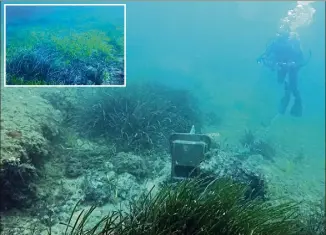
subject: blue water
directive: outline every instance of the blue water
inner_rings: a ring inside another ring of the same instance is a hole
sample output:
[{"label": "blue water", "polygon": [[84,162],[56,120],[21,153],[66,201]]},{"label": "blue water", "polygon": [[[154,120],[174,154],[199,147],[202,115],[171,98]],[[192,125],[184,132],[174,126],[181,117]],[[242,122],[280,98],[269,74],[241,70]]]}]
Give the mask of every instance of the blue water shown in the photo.
[{"label": "blue water", "polygon": [[100,7],[96,6],[63,6],[8,6],[6,12],[6,28],[7,38],[14,37],[17,35],[17,31],[29,29],[33,30],[35,26],[42,30],[57,29],[59,28],[64,31],[69,31],[73,30],[77,31],[98,30],[108,31],[113,28],[123,29],[124,25],[124,6],[118,6]]},{"label": "blue water", "polygon": [[[308,65],[299,72],[299,87],[303,101],[303,115],[300,119],[292,117],[287,113],[283,116],[277,116],[278,103],[283,93],[283,86],[277,84],[276,74],[257,64],[256,59],[265,49],[266,44],[275,37],[281,19],[285,17],[288,11],[297,7],[297,2],[290,2],[127,2],[127,85],[142,80],[156,80],[174,87],[181,87],[189,89],[201,100],[203,109],[212,109],[218,112],[223,120],[219,128],[206,130],[219,133],[230,141],[236,143],[241,133],[248,128],[264,134],[283,149],[285,153],[295,153],[302,150],[309,159],[309,166],[305,173],[312,179],[324,180],[325,130],[325,3],[316,2],[309,4],[315,11],[312,22],[308,25],[298,28],[297,32],[300,37],[304,54],[312,50],[312,58]],[[24,22],[31,24],[53,24],[74,27],[103,27],[109,22],[120,21],[119,14],[107,14],[104,9],[83,9],[74,13],[64,8],[52,8],[40,15],[33,11],[6,12],[17,16],[7,23],[14,25]]]},{"label": "blue water", "polygon": [[309,157],[310,164],[319,167],[319,177],[324,177],[325,135],[325,13],[325,4],[321,2],[315,2],[310,5],[316,10],[311,24],[297,29],[304,53],[312,50],[312,57],[310,63],[299,72],[299,87],[302,96],[304,109],[302,118],[292,118],[289,114],[274,119],[277,113],[278,102],[283,94],[283,86],[276,83],[276,74],[256,64],[256,59],[265,49],[266,44],[274,38],[280,24],[280,20],[286,16],[288,11],[296,7],[297,2],[182,2],[168,3],[158,2],[152,3],[145,2],[128,3],[127,10],[127,41],[128,81],[144,78],[156,79],[172,86],[188,87],[202,99],[202,106],[217,110],[223,118],[223,125],[217,130],[229,138],[236,140],[244,128],[251,128],[260,132],[262,128],[261,122],[268,126],[268,135],[272,140],[290,151],[296,152],[302,147]]},{"label": "blue water", "polygon": [[30,27],[31,24],[48,26],[52,26],[55,24],[59,24],[63,27],[69,24],[69,26],[73,27],[79,24],[83,24],[85,26],[85,22],[89,23],[94,21],[101,22],[110,22],[110,24],[118,24],[122,26],[124,18],[124,8],[121,6],[97,7],[99,6],[8,6],[6,12],[6,23],[10,25],[16,24],[20,26],[24,25]]}]

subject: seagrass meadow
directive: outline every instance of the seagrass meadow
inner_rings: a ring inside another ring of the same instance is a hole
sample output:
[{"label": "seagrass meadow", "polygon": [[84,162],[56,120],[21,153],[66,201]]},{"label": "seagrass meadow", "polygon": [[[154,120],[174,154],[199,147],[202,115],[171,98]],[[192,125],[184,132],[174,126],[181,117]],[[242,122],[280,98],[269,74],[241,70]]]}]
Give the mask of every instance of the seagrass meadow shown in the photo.
[{"label": "seagrass meadow", "polygon": [[[17,6],[7,5],[6,11],[6,85],[125,85],[124,68],[124,17],[123,6],[119,7],[104,7],[106,12],[96,12],[96,7],[92,6],[87,7],[77,6]],[[96,16],[99,17],[104,14],[111,15],[119,15],[112,18],[104,19],[103,22],[98,23],[91,19]],[[27,20],[23,23],[19,23],[17,16],[21,11],[32,23]],[[69,15],[69,17],[61,22],[56,20],[55,15],[58,14]],[[78,20],[79,15],[88,12],[88,18],[83,20]]]}]

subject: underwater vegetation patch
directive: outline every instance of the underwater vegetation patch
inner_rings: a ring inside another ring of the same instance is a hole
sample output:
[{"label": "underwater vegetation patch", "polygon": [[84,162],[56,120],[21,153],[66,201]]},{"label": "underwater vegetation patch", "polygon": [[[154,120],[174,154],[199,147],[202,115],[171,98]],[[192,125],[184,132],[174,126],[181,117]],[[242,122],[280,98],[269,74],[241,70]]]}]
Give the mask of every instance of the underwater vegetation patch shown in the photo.
[{"label": "underwater vegetation patch", "polygon": [[70,33],[69,35],[61,36],[61,37],[53,35],[52,34],[51,39],[59,50],[63,52],[68,56],[73,59],[86,59],[93,55],[97,55],[102,54],[106,56],[105,60],[109,61],[113,59],[111,54],[113,48],[110,44],[110,39],[104,32],[92,30],[92,31],[77,33]]},{"label": "underwater vegetation patch", "polygon": [[324,199],[319,202],[316,206],[312,207],[312,213],[311,211],[309,216],[308,214],[306,221],[306,225],[303,229],[301,233],[301,234],[308,235],[322,235],[326,234],[326,221],[325,208],[325,204]]},{"label": "underwater vegetation patch", "polygon": [[167,149],[168,144],[167,138],[174,132],[188,133],[193,125],[200,127],[201,123],[201,117],[200,110],[197,106],[196,100],[192,95],[190,91],[174,89],[155,82],[150,83],[133,84],[124,89],[106,90],[99,90],[92,96],[86,99],[80,98],[82,102],[79,106],[80,110],[76,112],[74,120],[75,126],[81,134],[92,138],[105,139],[113,143],[122,151],[138,151],[146,149],[161,148]]},{"label": "underwater vegetation patch", "polygon": [[240,142],[242,145],[244,147],[249,149],[249,153],[252,154],[258,154],[262,155],[265,159],[269,160],[274,161],[273,158],[274,158],[276,153],[275,149],[271,144],[264,140],[258,139],[257,138],[252,132],[251,130],[246,130],[242,137],[240,138]]},{"label": "underwater vegetation patch", "polygon": [[67,32],[63,31],[35,29],[28,31],[24,30],[20,31],[20,35],[13,35],[7,38],[6,57],[6,84],[9,85],[124,85],[125,80],[124,71],[124,45],[120,45],[123,41],[123,33],[110,39],[109,32],[99,30],[79,31],[71,31]]},{"label": "underwater vegetation patch", "polygon": [[95,208],[93,205],[89,210],[84,210],[79,213],[76,221],[73,221],[72,215],[66,223],[62,223],[66,234],[75,235],[79,234],[100,235],[108,234],[131,235],[153,235],[190,234],[197,235],[206,234],[210,235],[217,234],[223,235],[232,234],[255,235],[284,235],[296,235],[311,234],[304,230],[306,225],[299,217],[297,204],[291,202],[279,203],[248,200],[244,199],[244,191],[246,191],[246,185],[235,183],[231,180],[226,178],[207,181],[206,179],[197,178],[182,181],[177,183],[164,186],[154,195],[152,191],[143,195],[139,200],[131,202],[130,207],[127,212],[117,211],[111,212],[98,221],[95,225],[88,223]]}]

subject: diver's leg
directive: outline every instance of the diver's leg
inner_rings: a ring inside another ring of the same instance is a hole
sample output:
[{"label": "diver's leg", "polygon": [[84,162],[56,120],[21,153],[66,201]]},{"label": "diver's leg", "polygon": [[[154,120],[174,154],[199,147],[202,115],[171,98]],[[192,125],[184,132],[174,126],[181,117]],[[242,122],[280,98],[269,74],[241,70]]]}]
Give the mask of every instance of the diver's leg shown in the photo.
[{"label": "diver's leg", "polygon": [[281,100],[279,106],[279,110],[278,110],[280,114],[284,114],[286,110],[290,100],[291,95],[291,91],[290,91],[288,82],[286,80],[284,83],[284,89],[285,87],[284,94],[284,95]]},{"label": "diver's leg", "polygon": [[279,84],[280,84],[284,83],[286,75],[287,75],[287,70],[283,68],[280,68],[277,72],[277,80]]},{"label": "diver's leg", "polygon": [[293,70],[289,71],[289,88],[295,99],[294,102],[293,107],[292,105],[290,113],[292,116],[301,117],[302,115],[302,102],[301,98],[300,93],[297,87],[298,75],[298,70],[296,69],[291,69]]}]

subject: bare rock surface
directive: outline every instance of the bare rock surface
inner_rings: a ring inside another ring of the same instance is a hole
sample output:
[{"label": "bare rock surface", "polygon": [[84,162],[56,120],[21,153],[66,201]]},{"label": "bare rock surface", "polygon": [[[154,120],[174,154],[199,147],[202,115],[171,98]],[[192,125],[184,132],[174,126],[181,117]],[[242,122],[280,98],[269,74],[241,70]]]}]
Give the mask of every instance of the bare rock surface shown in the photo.
[{"label": "bare rock surface", "polygon": [[44,163],[47,158],[51,157],[51,143],[59,134],[58,127],[60,123],[60,112],[55,110],[46,100],[40,97],[35,89],[17,88],[3,88],[1,92],[1,157],[0,161],[1,201],[1,210],[7,210],[13,207],[19,208],[31,203],[36,195],[36,186],[33,182],[38,177],[37,171]]}]

